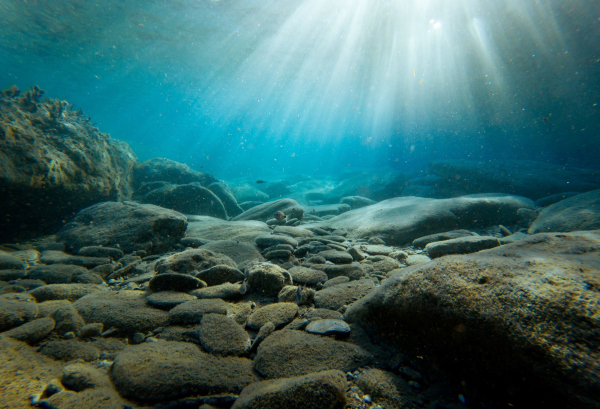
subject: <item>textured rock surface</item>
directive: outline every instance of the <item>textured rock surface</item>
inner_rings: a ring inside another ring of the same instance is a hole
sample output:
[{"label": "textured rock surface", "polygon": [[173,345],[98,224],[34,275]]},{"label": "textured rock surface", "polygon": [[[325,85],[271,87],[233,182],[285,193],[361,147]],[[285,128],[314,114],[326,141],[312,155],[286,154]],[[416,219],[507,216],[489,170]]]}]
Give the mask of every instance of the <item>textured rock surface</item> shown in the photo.
[{"label": "textured rock surface", "polygon": [[289,273],[280,267],[269,263],[259,263],[248,266],[246,271],[248,279],[247,280],[250,289],[266,297],[276,297],[284,286],[292,284]]},{"label": "textured rock surface", "polygon": [[243,269],[248,263],[255,261],[265,261],[254,243],[248,243],[240,241],[228,240],[219,240],[208,243],[201,248],[203,249],[213,251],[213,252],[223,254],[231,258],[237,265],[239,269]]},{"label": "textured rock surface", "polygon": [[597,375],[600,360],[597,335],[600,330],[598,320],[600,297],[597,289],[600,284],[595,273],[600,268],[600,235],[597,231],[554,234],[538,234],[504,246],[470,255],[445,257],[431,263],[400,270],[365,298],[350,306],[346,314],[347,320],[361,325],[400,347],[419,352],[423,348],[455,376],[489,387],[501,395],[508,394],[524,401],[552,401],[568,407],[593,407],[599,405],[598,394],[600,384]]},{"label": "textured rock surface", "polygon": [[196,277],[201,280],[205,282],[210,286],[218,285],[226,283],[236,283],[242,281],[244,278],[244,274],[236,268],[230,266],[224,265],[217,265],[201,272]]},{"label": "textured rock surface", "polygon": [[318,308],[324,308],[334,310],[341,308],[342,306],[350,304],[363,297],[375,288],[374,282],[370,279],[363,279],[343,284],[336,285],[317,291],[315,298],[315,306]]},{"label": "textured rock surface", "polygon": [[259,330],[264,325],[269,322],[271,322],[277,327],[288,323],[292,321],[296,315],[298,310],[298,304],[287,302],[281,302],[272,304],[256,309],[250,316],[248,320],[247,327],[255,330]]},{"label": "textured rock surface", "polygon": [[223,205],[229,218],[232,218],[244,212],[244,210],[240,207],[231,190],[224,182],[215,182],[207,187],[219,198]]},{"label": "textured rock surface", "polygon": [[206,186],[217,181],[210,176],[193,170],[187,165],[164,158],[154,158],[136,165],[133,170],[133,181],[136,188],[145,183],[162,181],[172,184],[182,184],[197,183]]},{"label": "textured rock surface", "polygon": [[75,301],[87,295],[100,292],[105,292],[109,289],[104,286],[89,284],[52,284],[32,289],[30,293],[36,300],[38,302],[53,300],[64,300]]},{"label": "textured rock surface", "polygon": [[191,249],[159,259],[155,265],[155,269],[158,274],[173,272],[181,274],[188,274],[192,275],[218,265],[226,265],[235,268],[236,266],[235,262],[228,257],[208,250],[200,249]]},{"label": "textured rock surface", "polygon": [[66,246],[75,252],[85,246],[98,245],[109,246],[118,244],[120,249],[127,253],[137,250],[143,250],[150,254],[165,252],[183,237],[186,229],[187,223],[185,216],[177,212],[152,205],[144,205],[133,202],[103,202],[81,210],[74,219],[63,227],[57,236],[58,240],[64,241]]},{"label": "textured rock surface", "polygon": [[112,139],[109,135],[101,132],[89,122],[89,118],[74,110],[64,101],[42,98],[43,91],[34,86],[31,91],[10,98],[5,94],[0,95],[0,108],[2,115],[0,122],[0,195],[4,198],[0,203],[0,213],[7,216],[0,221],[0,230],[5,238],[34,234],[53,233],[62,225],[64,219],[68,219],[81,209],[101,201],[126,199],[131,195],[130,172],[137,160],[135,155],[126,143]]},{"label": "textured rock surface", "polygon": [[347,372],[370,363],[371,355],[366,351],[355,345],[304,332],[284,329],[275,332],[264,340],[258,348],[258,352],[254,360],[254,369],[266,378],[278,378],[303,375],[318,371],[335,369]]},{"label": "textured rock surface", "polygon": [[218,357],[202,352],[196,346],[186,343],[162,341],[131,347],[121,352],[116,357],[111,372],[111,376],[116,387],[123,396],[129,398],[146,402],[155,402],[199,395],[213,395],[221,393],[231,393],[238,394],[247,385],[255,380],[252,370],[252,361],[243,358],[227,357]]},{"label": "textured rock surface", "polygon": [[346,406],[346,398],[345,394],[346,384],[345,374],[337,370],[330,370],[298,377],[265,381],[249,384],[243,391],[231,409],[259,409],[292,408],[331,409],[340,409]]},{"label": "textured rock surface", "polygon": [[33,344],[45,338],[55,327],[55,323],[53,319],[49,318],[39,318],[5,332],[1,333],[2,336],[7,336],[17,340]]},{"label": "textured rock surface", "polygon": [[473,236],[469,237],[463,237],[437,242],[430,243],[424,248],[430,258],[435,258],[451,254],[467,254],[476,252],[487,249],[493,248],[499,246],[500,242],[497,238],[489,236]]},{"label": "textured rock surface", "polygon": [[250,347],[250,340],[247,332],[238,324],[232,319],[226,316],[218,314],[207,314],[202,317],[201,324],[198,334],[201,345],[208,352],[216,355],[229,356],[241,356],[245,354]]},{"label": "textured rock surface", "polygon": [[600,190],[595,190],[590,192],[571,197],[554,204],[544,209],[530,227],[529,233],[560,232],[569,232],[579,230],[593,230],[600,229]]},{"label": "textured rock surface", "polygon": [[386,200],[370,206],[350,211],[325,222],[329,226],[333,228],[343,228],[349,230],[349,237],[364,238],[375,236],[381,237],[388,245],[400,245],[405,244],[425,235],[463,228],[471,228],[502,224],[507,225],[516,224],[518,220],[517,211],[521,208],[534,208],[532,200],[514,196],[489,194],[485,195],[466,196],[449,199],[431,199],[412,197],[402,197]]}]

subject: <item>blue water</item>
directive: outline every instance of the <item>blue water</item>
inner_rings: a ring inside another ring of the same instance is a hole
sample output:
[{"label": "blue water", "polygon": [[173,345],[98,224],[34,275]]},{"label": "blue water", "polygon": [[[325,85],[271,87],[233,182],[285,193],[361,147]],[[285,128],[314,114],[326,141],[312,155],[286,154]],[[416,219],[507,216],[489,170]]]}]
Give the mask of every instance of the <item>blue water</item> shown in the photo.
[{"label": "blue water", "polygon": [[387,0],[284,0],[274,1],[192,0],[127,2],[123,1],[27,0],[0,1],[0,87],[16,84],[23,90],[36,83],[49,97],[62,99],[81,107],[103,131],[130,144],[141,160],[164,156],[224,179],[294,173],[313,175],[338,174],[342,171],[392,167],[399,170],[424,170],[430,161],[440,159],[530,159],[584,167],[598,167],[600,127],[600,2],[596,0],[454,0]]}]

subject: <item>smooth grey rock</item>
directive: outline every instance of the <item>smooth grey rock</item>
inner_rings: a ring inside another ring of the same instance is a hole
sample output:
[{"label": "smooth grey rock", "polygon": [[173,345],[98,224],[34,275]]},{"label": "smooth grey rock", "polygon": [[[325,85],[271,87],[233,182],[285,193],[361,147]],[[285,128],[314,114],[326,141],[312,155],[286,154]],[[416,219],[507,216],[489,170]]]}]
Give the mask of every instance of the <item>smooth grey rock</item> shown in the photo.
[{"label": "smooth grey rock", "polygon": [[186,231],[186,237],[192,237],[210,240],[228,240],[254,244],[255,238],[262,235],[272,232],[267,225],[260,221],[227,221],[216,218],[205,216],[188,216],[188,227]]},{"label": "smooth grey rock", "polygon": [[318,308],[324,308],[333,310],[337,310],[345,305],[348,305],[358,300],[366,295],[374,289],[375,285],[373,281],[369,279],[363,279],[361,280],[353,281],[346,284],[335,285],[318,291],[315,296],[315,306]]},{"label": "smooth grey rock", "polygon": [[192,275],[218,265],[227,265],[234,268],[236,267],[235,262],[228,257],[224,255],[200,248],[188,250],[168,256],[162,258],[157,261],[155,265],[155,270],[158,274],[162,274],[170,272]]},{"label": "smooth grey rock", "polygon": [[59,251],[47,250],[41,253],[40,261],[46,264],[69,264],[76,265],[87,268],[93,268],[99,265],[108,264],[110,263],[110,259],[105,257],[89,257],[76,255],[72,255]]},{"label": "smooth grey rock", "polygon": [[72,302],[75,301],[84,296],[95,293],[108,291],[108,287],[92,284],[52,284],[33,289],[29,292],[36,300],[38,302],[53,300],[68,300]]},{"label": "smooth grey rock", "polygon": [[238,204],[232,192],[228,186],[224,182],[220,181],[210,184],[208,187],[221,201],[226,211],[228,217],[231,218],[235,217],[244,212],[244,211]]},{"label": "smooth grey rock", "polygon": [[200,343],[205,350],[212,354],[224,356],[243,356],[249,349],[251,344],[248,334],[244,329],[231,318],[224,315],[216,314],[205,314],[202,318],[200,328],[198,332]]},{"label": "smooth grey rock", "polygon": [[30,321],[20,326],[0,334],[3,336],[7,336],[11,338],[26,342],[30,344],[34,344],[45,338],[55,327],[54,319],[46,317]]},{"label": "smooth grey rock", "polygon": [[133,202],[103,202],[81,210],[72,221],[66,224],[57,235],[57,240],[63,241],[68,249],[76,251],[83,247],[97,245],[108,247],[118,244],[120,249],[125,253],[130,253],[136,250],[144,250],[149,254],[159,254],[168,250],[184,236],[187,225],[187,221],[184,215],[175,211],[148,204],[140,204]]},{"label": "smooth grey rock", "polygon": [[248,263],[256,261],[264,261],[264,260],[257,247],[254,243],[249,243],[235,240],[218,240],[206,244],[201,248],[228,256],[236,263],[238,268],[241,269],[245,268]]},{"label": "smooth grey rock", "polygon": [[375,201],[371,200],[371,199],[359,196],[350,196],[348,197],[343,197],[340,201],[340,203],[350,205],[351,209],[355,209],[372,205],[378,203]]},{"label": "smooth grey rock", "polygon": [[344,284],[350,281],[349,277],[345,276],[339,276],[328,280],[324,282],[323,286],[326,288],[334,286],[340,284]]},{"label": "smooth grey rock", "polygon": [[434,234],[418,238],[413,241],[413,246],[417,248],[424,248],[427,244],[431,243],[436,242],[458,238],[463,237],[476,236],[478,235],[468,230],[455,230],[452,231]]},{"label": "smooth grey rock", "polygon": [[350,333],[351,331],[350,327],[345,321],[337,319],[321,319],[309,323],[305,329],[305,331],[311,333],[321,335],[341,335]]},{"label": "smooth grey rock", "polygon": [[314,269],[299,266],[295,266],[288,270],[294,281],[303,284],[315,285],[320,282],[324,282],[328,280],[327,275],[322,271]]},{"label": "smooth grey rock", "polygon": [[117,260],[124,256],[123,251],[117,248],[112,247],[90,246],[79,248],[78,255],[90,257],[101,257],[105,258],[107,257],[112,259]]},{"label": "smooth grey rock", "polygon": [[223,315],[227,315],[231,305],[220,299],[199,299],[180,304],[169,311],[169,317],[171,324],[195,324],[200,323],[201,318],[206,314],[214,313]]},{"label": "smooth grey rock", "polygon": [[335,250],[326,250],[318,253],[319,256],[324,257],[328,261],[332,262],[336,264],[349,264],[353,262],[353,258],[348,252]]},{"label": "smooth grey rock", "polygon": [[559,193],[544,197],[539,199],[535,202],[536,206],[543,207],[547,207],[551,205],[559,202],[568,198],[581,194],[583,192],[562,192],[564,193]]},{"label": "smooth grey rock", "polygon": [[196,297],[192,295],[188,294],[184,292],[170,291],[162,291],[148,295],[146,299],[148,304],[154,307],[164,309],[170,309],[185,302],[194,300]]},{"label": "smooth grey rock", "polygon": [[280,244],[288,244],[294,248],[298,247],[298,242],[293,238],[289,236],[272,234],[273,235],[265,235],[257,237],[255,240],[257,246],[262,248],[266,248]]},{"label": "smooth grey rock", "polygon": [[200,299],[215,299],[217,298],[225,300],[234,300],[238,299],[242,297],[240,290],[241,284],[224,283],[219,285],[211,286],[203,288],[189,292],[189,294],[194,296]]},{"label": "smooth grey rock", "polygon": [[212,286],[227,283],[236,283],[242,281],[244,278],[244,274],[236,268],[226,265],[217,265],[203,271],[196,275],[197,278],[205,282],[208,286]]},{"label": "smooth grey rock", "polygon": [[291,277],[287,271],[276,265],[269,263],[258,263],[250,265],[246,269],[247,277],[247,283],[251,290],[261,295],[268,297],[276,297],[285,285],[291,285],[292,283]]},{"label": "smooth grey rock", "polygon": [[3,252],[5,251],[0,251],[0,269],[23,270],[26,266],[21,260],[13,256],[9,253]]}]

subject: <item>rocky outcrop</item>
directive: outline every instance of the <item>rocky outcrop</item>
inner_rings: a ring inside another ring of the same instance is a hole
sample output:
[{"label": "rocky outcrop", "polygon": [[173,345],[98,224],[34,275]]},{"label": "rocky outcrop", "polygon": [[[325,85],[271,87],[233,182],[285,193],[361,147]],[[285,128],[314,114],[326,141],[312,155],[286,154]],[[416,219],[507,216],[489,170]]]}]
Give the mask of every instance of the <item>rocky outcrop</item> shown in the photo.
[{"label": "rocky outcrop", "polygon": [[133,178],[134,186],[138,189],[145,184],[153,182],[165,182],[170,184],[179,185],[197,183],[205,187],[217,181],[212,176],[192,170],[189,166],[175,161],[164,158],[154,158],[136,165],[133,170]]},{"label": "rocky outcrop", "polygon": [[115,140],[99,130],[81,110],[76,110],[65,101],[43,98],[44,91],[35,86],[23,94],[16,90],[0,93],[0,193],[4,199],[0,201],[0,213],[6,216],[0,222],[0,227],[4,239],[39,234],[53,233],[79,210],[99,202],[128,199],[131,195],[131,171],[137,160],[135,155],[126,143]]},{"label": "rocky outcrop", "polygon": [[454,377],[488,389],[501,396],[523,402],[543,402],[564,407],[590,408],[599,406],[600,381],[597,376],[600,366],[598,338],[600,324],[596,318],[600,312],[599,282],[596,273],[600,265],[600,235],[597,231],[554,234],[538,234],[504,246],[470,255],[444,257],[433,262],[398,270],[367,296],[351,305],[346,312],[346,319],[361,326],[402,350],[424,355],[443,367]]},{"label": "rocky outcrop", "polygon": [[184,185],[168,185],[151,191],[144,196],[142,200],[143,202],[170,209],[186,214],[197,215],[204,215],[223,219],[227,219],[227,213],[221,201],[212,191],[197,184],[188,184]]}]

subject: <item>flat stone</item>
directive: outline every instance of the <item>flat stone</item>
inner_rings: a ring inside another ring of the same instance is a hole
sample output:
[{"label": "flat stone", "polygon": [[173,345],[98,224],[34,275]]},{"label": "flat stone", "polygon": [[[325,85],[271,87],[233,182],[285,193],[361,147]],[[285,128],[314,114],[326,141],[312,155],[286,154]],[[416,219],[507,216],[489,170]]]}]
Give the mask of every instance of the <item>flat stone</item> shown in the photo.
[{"label": "flat stone", "polygon": [[79,342],[76,338],[71,340],[65,340],[51,341],[47,343],[41,348],[39,352],[56,360],[69,361],[77,359],[82,359],[83,361],[90,362],[99,359],[101,351],[90,343]]},{"label": "flat stone", "polygon": [[370,279],[363,279],[361,280],[353,281],[346,284],[342,284],[330,287],[317,291],[315,298],[315,306],[318,308],[325,308],[335,310],[337,310],[345,305],[348,305],[358,300],[366,295],[375,288],[374,282]]},{"label": "flat stone", "polygon": [[5,270],[3,269],[21,270],[25,269],[26,265],[19,259],[13,256],[6,252],[0,251],[0,269]]},{"label": "flat stone", "polygon": [[409,266],[430,262],[431,260],[427,255],[423,254],[415,254],[413,255],[409,255],[406,260],[406,264]]},{"label": "flat stone", "polygon": [[273,250],[268,252],[263,256],[267,259],[270,260],[279,259],[286,260],[291,256],[292,252],[293,251],[285,250]]},{"label": "flat stone", "polygon": [[[209,240],[220,241],[232,241],[254,245],[256,237],[272,232],[267,225],[260,221],[228,221],[206,216],[188,216],[188,227],[186,231],[186,237],[192,237]],[[215,251],[219,252],[217,248]],[[230,255],[225,252],[222,253]]]},{"label": "flat stone", "polygon": [[206,283],[203,281],[197,278],[187,274],[170,273],[156,274],[149,282],[148,288],[153,292],[170,291],[175,291],[182,292],[194,290],[200,288],[206,287]]},{"label": "flat stone", "polygon": [[489,236],[471,236],[469,237],[463,237],[437,242],[430,243],[424,248],[430,258],[435,258],[451,254],[468,254],[500,246],[500,242],[497,238]]},{"label": "flat stone", "polygon": [[194,300],[197,298],[194,296],[183,292],[169,291],[160,291],[162,292],[155,293],[148,295],[146,299],[149,305],[157,308],[166,309],[170,309],[185,302]]},{"label": "flat stone", "polygon": [[150,191],[143,196],[143,202],[180,212],[184,214],[203,215],[219,218],[227,220],[227,213],[219,197],[210,190],[196,183],[175,185],[169,184]]},{"label": "flat stone", "polygon": [[360,246],[360,250],[367,253],[371,256],[375,256],[379,255],[388,256],[393,250],[393,248],[388,246],[382,245],[375,245],[369,244],[371,245],[362,245]]},{"label": "flat stone", "polygon": [[301,408],[328,409],[344,407],[346,403],[346,378],[344,373],[336,370],[320,372],[298,377],[263,381],[246,386],[232,407],[232,409],[279,408]]},{"label": "flat stone", "polygon": [[169,317],[171,324],[197,324],[205,314],[214,313],[223,315],[227,315],[230,305],[224,301],[219,299],[199,299],[180,304],[169,311]]},{"label": "flat stone", "polygon": [[363,268],[357,261],[351,264],[337,265],[317,264],[313,264],[311,268],[320,270],[324,272],[328,277],[330,279],[340,276],[345,276],[350,278],[350,280],[356,280],[361,278],[366,274]]},{"label": "flat stone", "polygon": [[188,293],[200,299],[214,299],[219,298],[225,300],[233,300],[241,298],[243,296],[240,292],[241,284],[224,283],[219,285],[207,287],[195,290]]},{"label": "flat stone", "polygon": [[27,275],[27,272],[23,270],[5,269],[7,270],[0,270],[0,281],[4,281],[6,282],[23,278]]},{"label": "flat stone", "polygon": [[40,259],[44,264],[70,264],[88,268],[92,268],[101,265],[110,263],[110,259],[106,257],[89,257],[69,254],[59,251],[47,250],[42,253]]},{"label": "flat stone", "polygon": [[328,278],[326,274],[322,271],[304,267],[296,266],[288,270],[294,281],[303,284],[315,285],[321,282],[325,282]]},{"label": "flat stone", "polygon": [[239,269],[242,269],[249,263],[257,261],[265,261],[254,242],[250,243],[236,240],[218,240],[205,244],[203,247],[204,250],[209,250],[213,252],[225,255],[231,258],[236,264]]},{"label": "flat stone", "polygon": [[78,255],[89,257],[100,257],[104,258],[108,257],[114,260],[117,260],[124,256],[123,251],[117,248],[112,247],[92,246],[87,246],[79,249]]},{"label": "flat stone", "polygon": [[160,341],[133,346],[117,354],[111,370],[111,376],[115,386],[122,396],[144,402],[150,402],[169,401],[190,396],[230,393],[239,394],[244,387],[255,380],[252,370],[252,361],[244,358],[230,357],[220,357],[205,353],[199,350],[197,346],[188,343]]},{"label": "flat stone", "polygon": [[158,309],[148,307],[145,294],[139,291],[134,291],[122,290],[117,293],[110,291],[88,295],[77,300],[73,305],[85,322],[94,323],[102,323],[106,329],[115,328],[118,330],[120,335],[129,335],[138,332],[144,333],[148,331],[152,331],[156,328],[168,325],[169,321],[169,313]]},{"label": "flat stone", "polygon": [[27,278],[41,280],[49,284],[65,284],[70,282],[75,275],[87,273],[89,270],[83,267],[77,265],[57,264],[50,265],[42,265],[29,267],[26,271],[27,273]]},{"label": "flat stone", "polygon": [[339,276],[328,280],[324,282],[324,288],[328,288],[336,285],[343,284],[344,284],[350,281],[349,277],[345,276]]},{"label": "flat stone", "polygon": [[272,218],[277,211],[281,211],[286,215],[288,220],[295,218],[301,219],[304,213],[303,209],[295,200],[289,199],[281,199],[261,204],[251,208],[233,219],[234,221],[251,220],[258,220],[264,222]]},{"label": "flat stone", "polygon": [[7,336],[17,340],[26,342],[30,344],[34,344],[45,338],[55,327],[55,323],[53,319],[49,318],[40,318],[26,323],[18,327],[12,329],[1,334],[3,336]]},{"label": "flat stone", "polygon": [[345,373],[369,364],[373,358],[367,351],[356,345],[300,331],[283,329],[285,330],[276,331],[262,342],[258,348],[254,363],[254,369],[264,377],[268,379],[303,375],[324,370],[331,370],[336,369]]},{"label": "flat stone", "polygon": [[350,197],[345,197],[341,198],[340,203],[350,205],[351,209],[355,209],[372,205],[377,203],[377,202],[368,198],[363,197],[359,196],[348,196]]},{"label": "flat stone", "polygon": [[341,335],[350,333],[351,330],[349,326],[345,321],[336,319],[323,319],[315,321],[308,324],[305,330],[307,332],[320,335]]},{"label": "flat stone", "polygon": [[478,235],[468,230],[453,230],[453,231],[438,233],[418,238],[413,241],[413,246],[417,248],[424,248],[427,244],[435,242],[453,239],[463,237],[475,236]]},{"label": "flat stone", "polygon": [[589,192],[571,197],[549,206],[542,210],[538,217],[532,224],[529,229],[530,234],[550,232],[568,232],[582,230],[595,230],[600,229],[600,190],[594,190]]},{"label": "flat stone", "polygon": [[286,226],[276,226],[273,232],[277,235],[285,235],[296,238],[303,238],[312,237],[314,233],[309,230],[298,227]]},{"label": "flat stone", "polygon": [[325,250],[327,251],[322,251],[317,254],[321,256],[328,261],[332,262],[336,264],[349,264],[353,262],[352,256],[348,253],[344,251],[332,250]]},{"label": "flat stone", "polygon": [[41,302],[51,300],[68,300],[72,302],[75,301],[84,296],[95,293],[108,291],[109,287],[91,284],[51,284],[33,289],[29,293],[35,298],[37,302]]},{"label": "flat stone", "polygon": [[247,332],[231,318],[224,315],[216,314],[205,314],[202,318],[200,328],[198,332],[200,342],[204,350],[212,354],[224,356],[242,356],[249,350],[251,343]]},{"label": "flat stone", "polygon": [[255,330],[259,330],[264,325],[268,322],[272,322],[277,327],[284,325],[292,321],[298,312],[298,305],[290,302],[284,302],[282,303],[275,303],[256,309],[250,316],[248,320],[247,327]]},{"label": "flat stone", "polygon": [[213,286],[222,284],[227,283],[236,283],[244,279],[244,274],[236,268],[230,266],[224,265],[218,265],[203,271],[196,275],[197,278],[205,282],[209,286]]}]

